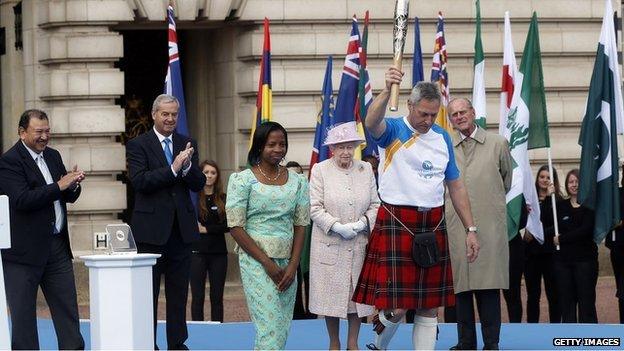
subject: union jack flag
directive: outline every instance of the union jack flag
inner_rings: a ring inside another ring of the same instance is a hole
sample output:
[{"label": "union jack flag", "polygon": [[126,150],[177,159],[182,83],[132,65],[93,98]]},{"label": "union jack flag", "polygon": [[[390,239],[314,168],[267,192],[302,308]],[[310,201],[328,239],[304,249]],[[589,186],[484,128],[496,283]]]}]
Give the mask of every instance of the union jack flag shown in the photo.
[{"label": "union jack flag", "polygon": [[444,20],[442,12],[438,12],[438,18],[437,29],[433,54],[433,58],[431,74],[431,81],[438,84],[442,97],[442,102],[436,119],[436,123],[449,132],[452,131],[452,127],[446,113],[446,109],[450,98],[448,77],[447,70],[447,54],[444,33]]},{"label": "union jack flag", "polygon": [[181,73],[181,68],[178,49],[177,40],[176,25],[174,19],[174,9],[170,4],[167,9],[168,31],[168,40],[169,62],[167,73],[164,86],[164,93],[175,96],[179,102],[178,120],[176,130],[178,133],[189,136],[189,132],[186,115],[184,94]]}]

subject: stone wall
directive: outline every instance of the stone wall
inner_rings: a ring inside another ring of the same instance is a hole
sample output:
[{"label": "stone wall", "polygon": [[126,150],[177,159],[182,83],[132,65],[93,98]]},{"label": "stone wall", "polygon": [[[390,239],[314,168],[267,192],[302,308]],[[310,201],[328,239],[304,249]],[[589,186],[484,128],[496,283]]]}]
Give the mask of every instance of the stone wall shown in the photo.
[{"label": "stone wall", "polygon": [[[198,140],[201,158],[215,158],[223,168],[225,177],[245,164],[251,119],[254,109],[262,44],[262,21],[265,16],[271,18],[272,67],[274,120],[284,124],[291,134],[288,160],[295,160],[308,167],[326,57],[334,55],[333,82],[337,93],[353,13],[361,19],[368,8],[371,14],[368,50],[372,87],[376,93],[383,84],[383,73],[393,60],[391,43],[393,0],[262,0],[188,1],[176,0],[178,27],[188,31],[187,39],[192,51],[181,53],[191,127]],[[77,164],[88,174],[80,200],[70,207],[69,223],[74,247],[79,254],[90,250],[92,233],[103,229],[104,224],[116,221],[118,214],[126,208],[125,185],[115,178],[126,168],[124,147],[114,139],[124,130],[124,111],[114,100],[124,94],[123,73],[113,65],[123,54],[123,39],[114,28],[163,28],[167,0],[23,0],[23,50],[15,51],[12,8],[18,0],[0,0],[0,25],[7,29],[7,53],[0,58],[0,73],[2,77],[2,146],[5,150],[16,141],[17,118],[24,109],[35,107],[47,110],[51,118],[53,146],[61,151],[67,167]],[[577,141],[603,13],[604,0],[482,0],[482,32],[485,57],[489,128],[497,130],[503,42],[503,16],[505,10],[510,10],[515,50],[519,64],[532,10],[538,13],[553,157],[562,177],[567,170],[578,165],[580,150]],[[444,12],[451,96],[471,96],[475,8],[472,0],[412,0],[410,16],[419,16],[421,23],[421,41],[425,75],[429,76],[437,11]],[[405,101],[410,87],[413,29],[410,25],[405,52],[404,69],[408,78],[402,85],[399,115],[406,113]],[[535,167],[545,162],[545,150],[537,150],[530,153]],[[614,9],[622,6],[614,0]]]}]

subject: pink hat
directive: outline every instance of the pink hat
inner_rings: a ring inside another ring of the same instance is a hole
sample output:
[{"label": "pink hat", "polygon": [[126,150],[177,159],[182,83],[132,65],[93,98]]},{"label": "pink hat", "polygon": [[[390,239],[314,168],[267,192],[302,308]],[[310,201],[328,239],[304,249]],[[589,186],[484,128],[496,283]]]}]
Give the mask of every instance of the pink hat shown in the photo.
[{"label": "pink hat", "polygon": [[362,137],[357,133],[356,122],[355,121],[351,122],[348,122],[336,125],[327,131],[327,136],[323,145],[331,145],[348,142],[356,142],[361,143],[365,141],[363,137]]}]

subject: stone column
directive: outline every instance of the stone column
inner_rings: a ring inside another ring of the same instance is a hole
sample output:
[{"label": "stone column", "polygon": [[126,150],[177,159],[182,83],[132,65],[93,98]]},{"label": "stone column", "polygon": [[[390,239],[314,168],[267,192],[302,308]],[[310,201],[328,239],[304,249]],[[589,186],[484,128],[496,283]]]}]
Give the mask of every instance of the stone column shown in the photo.
[{"label": "stone column", "polygon": [[113,65],[123,54],[123,41],[121,35],[110,30],[109,26],[121,21],[133,20],[133,15],[126,2],[118,0],[96,1],[75,0],[57,1],[23,0],[24,22],[24,99],[26,108],[35,107],[46,110],[50,118],[52,137],[51,146],[59,150],[68,169],[76,165],[87,172],[80,199],[68,208],[68,223],[74,252],[78,255],[92,248],[92,232],[102,232],[105,224],[118,221],[116,215],[126,208],[125,186],[115,178],[126,168],[124,147],[115,140],[124,129],[124,111],[114,100],[124,94],[124,82],[123,73]]},{"label": "stone column", "polygon": [[1,101],[2,110],[0,115],[2,120],[2,143],[1,147],[3,152],[12,146],[17,140],[17,128],[19,117],[24,109],[24,82],[23,57],[23,50],[17,50],[15,47],[15,19],[13,7],[20,2],[17,0],[0,0],[0,26],[5,28],[6,39],[5,43],[6,47],[6,53],[0,57],[0,61]]}]

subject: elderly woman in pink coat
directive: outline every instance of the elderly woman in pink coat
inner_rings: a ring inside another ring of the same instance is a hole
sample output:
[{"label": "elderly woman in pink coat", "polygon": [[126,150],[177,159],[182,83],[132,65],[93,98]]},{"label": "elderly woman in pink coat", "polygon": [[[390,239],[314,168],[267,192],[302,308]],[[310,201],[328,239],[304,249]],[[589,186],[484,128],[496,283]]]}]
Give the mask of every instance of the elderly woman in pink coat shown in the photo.
[{"label": "elderly woman in pink coat", "polygon": [[347,345],[347,349],[357,349],[361,317],[374,314],[373,306],[357,304],[351,300],[363,263],[369,235],[375,221],[380,201],[377,194],[375,177],[370,164],[353,158],[356,149],[364,140],[357,134],[355,122],[348,122],[336,126],[329,130],[324,145],[328,145],[333,157],[317,164],[312,168],[310,184],[311,218],[313,222],[310,258],[310,291],[309,308],[312,313],[324,316],[330,340],[329,349],[336,350],[340,349],[339,331],[339,318],[347,318],[349,327]]}]

